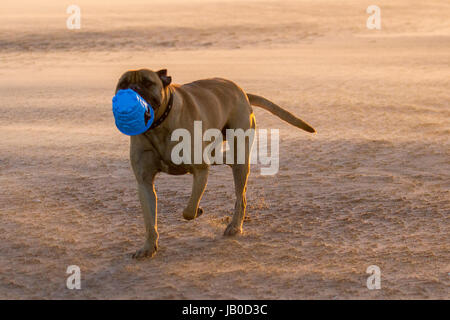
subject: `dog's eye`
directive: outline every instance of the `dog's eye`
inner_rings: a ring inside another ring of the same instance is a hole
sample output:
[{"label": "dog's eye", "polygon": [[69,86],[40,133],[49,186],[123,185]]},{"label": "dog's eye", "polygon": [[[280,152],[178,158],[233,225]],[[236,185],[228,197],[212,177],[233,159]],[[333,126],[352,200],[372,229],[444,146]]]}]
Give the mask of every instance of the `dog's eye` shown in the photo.
[{"label": "dog's eye", "polygon": [[146,79],[143,80],[143,85],[147,87],[151,86],[153,84],[150,80]]}]

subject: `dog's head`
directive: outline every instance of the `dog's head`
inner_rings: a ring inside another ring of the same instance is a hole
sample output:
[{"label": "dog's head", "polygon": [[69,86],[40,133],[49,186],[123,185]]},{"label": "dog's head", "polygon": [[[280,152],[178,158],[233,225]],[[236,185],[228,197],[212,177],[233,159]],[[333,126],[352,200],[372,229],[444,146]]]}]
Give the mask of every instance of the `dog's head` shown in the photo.
[{"label": "dog's head", "polygon": [[167,70],[163,69],[156,72],[148,69],[141,69],[139,70],[131,70],[124,73],[120,78],[116,87],[116,92],[123,89],[131,89],[136,92],[148,103],[155,109],[158,109],[167,99],[167,87],[171,82],[171,77],[167,75]]}]

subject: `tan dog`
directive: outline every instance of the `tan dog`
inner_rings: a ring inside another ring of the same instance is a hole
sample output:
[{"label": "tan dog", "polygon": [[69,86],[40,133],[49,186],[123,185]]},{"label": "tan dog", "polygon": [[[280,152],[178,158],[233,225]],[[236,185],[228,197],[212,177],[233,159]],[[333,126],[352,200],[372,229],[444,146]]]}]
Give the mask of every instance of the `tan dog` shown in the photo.
[{"label": "tan dog", "polygon": [[[197,164],[174,164],[171,159],[171,150],[178,143],[171,140],[171,134],[175,129],[184,128],[193,133],[194,121],[202,121],[203,131],[214,127],[222,131],[229,129],[244,129],[255,128],[255,119],[251,105],[262,107],[291,124],[314,134],[314,129],[306,123],[263,97],[251,94],[247,94],[233,82],[218,78],[202,80],[182,85],[172,85],[166,69],[155,72],[145,69],[129,71],[122,75],[116,87],[116,92],[121,89],[132,89],[142,96],[155,110],[155,120],[164,119],[159,125],[140,135],[131,136],[130,153],[131,165],[137,180],[139,197],[143,212],[146,231],[146,239],[143,247],[134,254],[134,259],[152,255],[156,252],[158,245],[157,218],[157,198],[154,187],[154,180],[157,173],[162,172],[175,175],[193,173],[193,188],[189,201],[183,212],[183,217],[189,220],[193,219],[203,213],[199,203],[207,183],[209,165],[205,163]],[[229,236],[241,233],[246,207],[246,187],[250,166],[249,160],[250,152],[245,153],[245,164],[231,164],[234,179],[236,198],[235,211],[231,221],[223,234]],[[245,147],[247,151],[251,142],[247,138]]]}]

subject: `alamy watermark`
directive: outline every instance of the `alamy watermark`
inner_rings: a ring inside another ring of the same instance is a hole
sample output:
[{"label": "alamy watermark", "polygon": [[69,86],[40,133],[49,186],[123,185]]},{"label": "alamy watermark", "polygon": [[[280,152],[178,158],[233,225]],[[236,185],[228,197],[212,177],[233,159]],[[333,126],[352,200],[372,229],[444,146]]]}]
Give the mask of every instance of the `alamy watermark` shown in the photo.
[{"label": "alamy watermark", "polygon": [[[214,128],[207,129],[203,133],[202,121],[194,121],[194,130],[192,138],[191,132],[186,129],[180,128],[173,131],[171,137],[171,141],[180,141],[172,148],[171,157],[172,162],[178,165],[183,164],[246,164],[248,155],[250,164],[255,164],[259,163],[265,167],[261,167],[261,175],[275,175],[279,169],[279,129],[270,129],[270,154],[268,151],[268,129],[263,129],[257,130],[251,128],[244,131],[243,129],[225,129],[226,134],[224,138],[221,130]],[[204,142],[209,142],[204,149],[203,146]]]},{"label": "alamy watermark", "polygon": [[381,30],[381,10],[379,6],[375,5],[371,5],[367,7],[366,11],[368,14],[372,14],[367,18],[366,25],[369,30]]},{"label": "alamy watermark", "polygon": [[81,10],[79,6],[77,5],[71,5],[67,7],[66,12],[66,13],[71,15],[66,19],[66,25],[68,29],[72,30],[81,28]]},{"label": "alamy watermark", "polygon": [[66,287],[71,290],[75,289],[80,290],[81,288],[81,271],[79,266],[75,265],[71,265],[67,267],[66,273],[71,275],[67,278],[66,283]]},{"label": "alamy watermark", "polygon": [[368,267],[367,266],[366,273],[371,274],[367,279],[366,284],[368,289],[371,290],[377,290],[381,289],[381,270],[379,266],[375,265],[372,265]]}]

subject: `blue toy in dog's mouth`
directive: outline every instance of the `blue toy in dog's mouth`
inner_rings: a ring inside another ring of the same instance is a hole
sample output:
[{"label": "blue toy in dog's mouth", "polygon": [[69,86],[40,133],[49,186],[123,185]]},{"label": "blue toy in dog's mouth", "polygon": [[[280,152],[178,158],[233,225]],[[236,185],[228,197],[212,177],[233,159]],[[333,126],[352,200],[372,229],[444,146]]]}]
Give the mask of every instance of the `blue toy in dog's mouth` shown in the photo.
[{"label": "blue toy in dog's mouth", "polygon": [[115,123],[119,131],[122,133],[130,136],[142,134],[150,128],[154,120],[154,110],[140,95],[131,89],[125,89],[123,90],[119,90],[112,100],[112,108],[115,119]]}]

